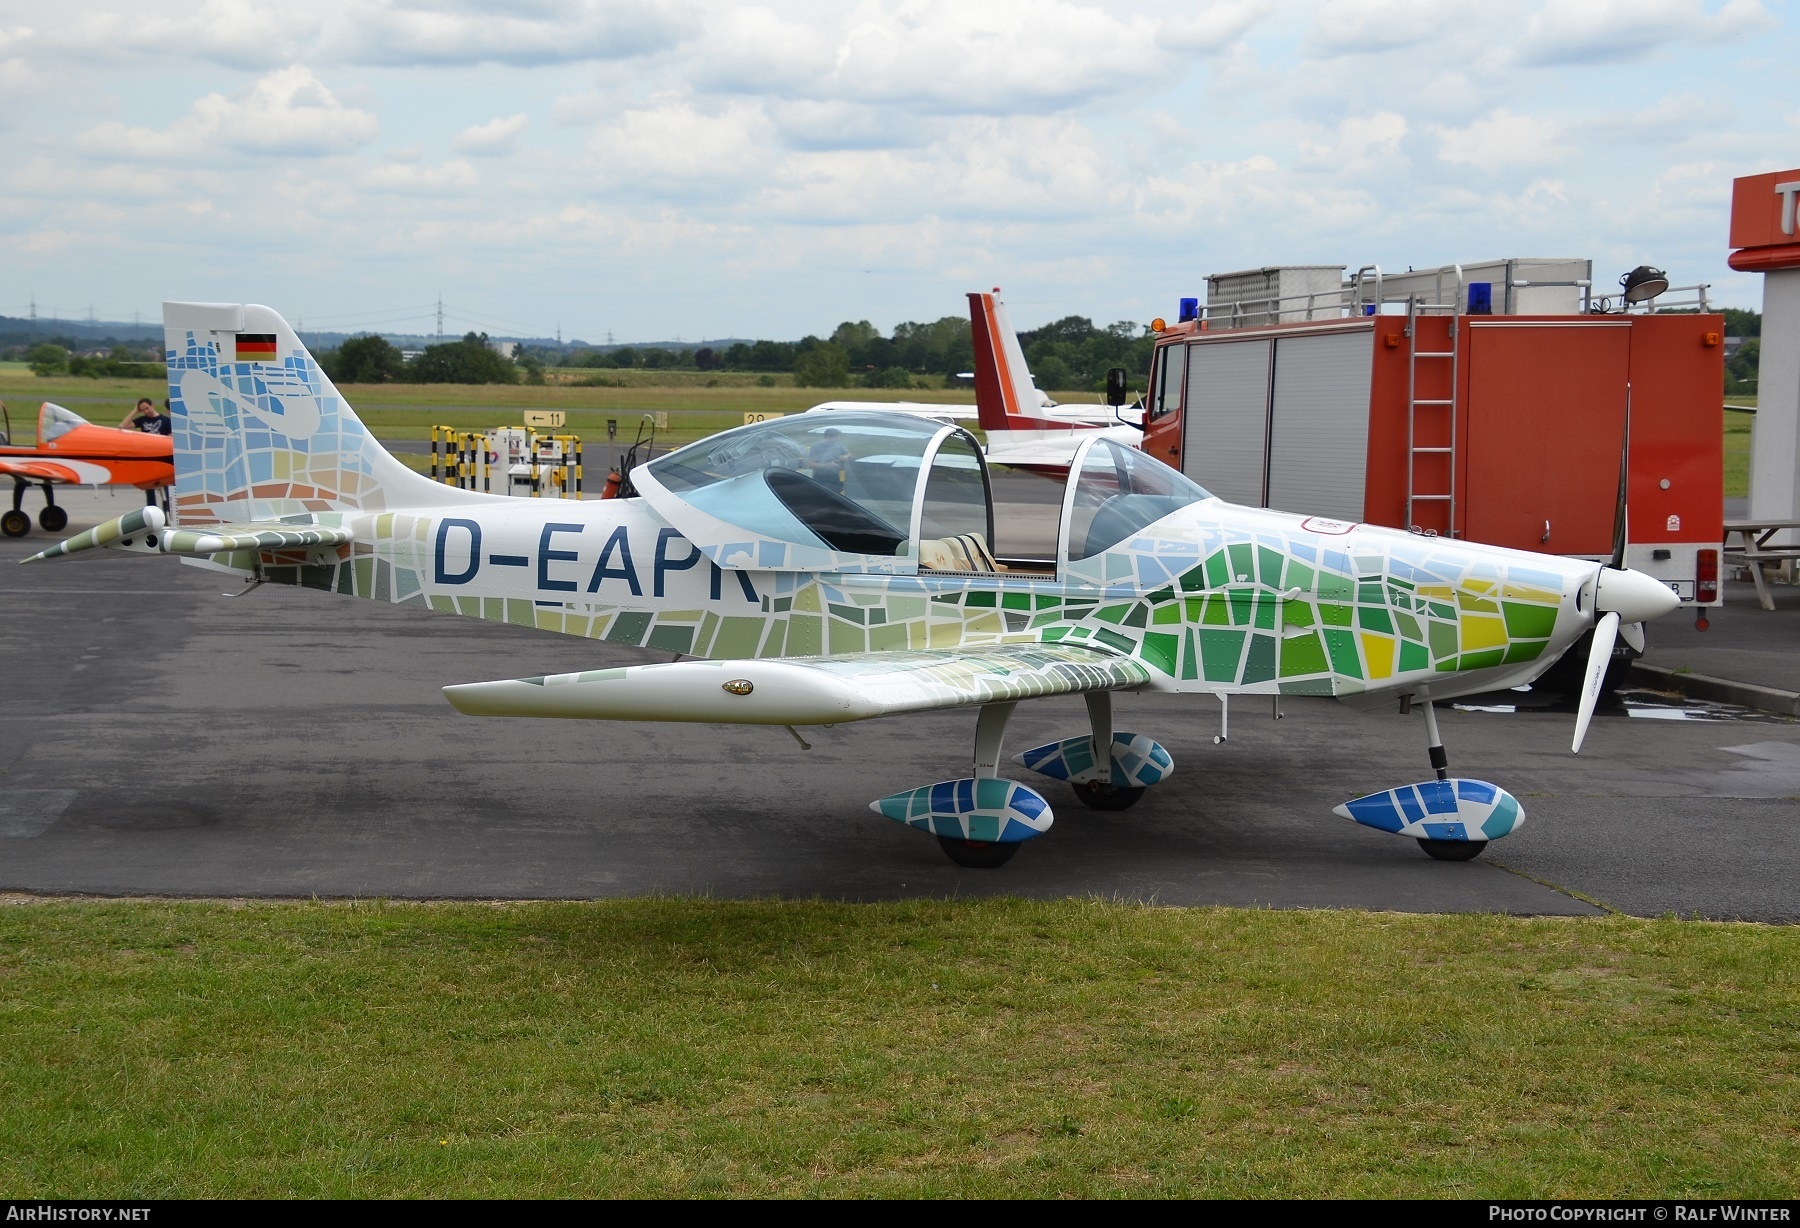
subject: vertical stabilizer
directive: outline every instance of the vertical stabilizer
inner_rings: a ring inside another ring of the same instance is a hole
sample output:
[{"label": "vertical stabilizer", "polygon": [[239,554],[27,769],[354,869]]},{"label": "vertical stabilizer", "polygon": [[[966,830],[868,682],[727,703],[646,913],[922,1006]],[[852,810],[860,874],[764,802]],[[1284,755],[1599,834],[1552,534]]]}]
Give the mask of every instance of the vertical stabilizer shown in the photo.
[{"label": "vertical stabilizer", "polygon": [[978,422],[985,431],[1039,429],[1049,424],[1036,417],[1037,412],[1052,403],[1036,387],[1004,305],[995,293],[968,293],[971,315]]},{"label": "vertical stabilizer", "polygon": [[435,482],[407,468],[378,444],[285,321],[272,309],[255,305],[168,302],[163,305],[170,411],[173,422],[177,523],[187,526],[270,520],[303,513],[360,512],[466,503],[482,498]]}]

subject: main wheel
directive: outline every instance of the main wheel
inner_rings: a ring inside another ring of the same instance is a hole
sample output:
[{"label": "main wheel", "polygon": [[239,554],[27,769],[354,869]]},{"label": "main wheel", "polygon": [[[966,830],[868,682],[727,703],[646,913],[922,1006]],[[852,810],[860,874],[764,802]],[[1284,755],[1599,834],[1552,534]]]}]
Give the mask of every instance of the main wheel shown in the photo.
[{"label": "main wheel", "polygon": [[1136,804],[1145,792],[1147,787],[1117,786],[1094,781],[1072,785],[1072,789],[1079,800],[1090,808],[1102,811],[1122,811]]},{"label": "main wheel", "polygon": [[1419,838],[1417,842],[1426,853],[1434,859],[1448,861],[1467,861],[1478,857],[1485,849],[1487,841],[1462,841]]},{"label": "main wheel", "polygon": [[30,517],[24,512],[16,509],[6,511],[0,518],[0,532],[9,537],[23,537],[29,533],[31,525]]},{"label": "main wheel", "polygon": [[68,515],[65,509],[54,505],[47,505],[39,513],[38,522],[43,529],[48,532],[57,532],[63,529],[68,523]]},{"label": "main wheel", "polygon": [[998,843],[970,841],[943,836],[938,836],[939,843],[948,857],[959,866],[970,868],[998,868],[1010,860],[1020,847],[1017,842]]}]

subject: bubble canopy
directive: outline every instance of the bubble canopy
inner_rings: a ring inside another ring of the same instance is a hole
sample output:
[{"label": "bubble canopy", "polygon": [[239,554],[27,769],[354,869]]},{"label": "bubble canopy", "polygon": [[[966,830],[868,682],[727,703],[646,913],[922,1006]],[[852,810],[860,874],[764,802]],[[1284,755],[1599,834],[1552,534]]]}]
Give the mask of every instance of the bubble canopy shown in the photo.
[{"label": "bubble canopy", "polygon": [[802,413],[736,428],[685,447],[633,470],[633,484],[654,510],[719,566],[750,570],[809,570],[909,574],[922,571],[1015,571],[1045,574],[1106,551],[1155,521],[1212,495],[1142,452],[1096,437],[1082,442],[1072,456],[1074,477],[1063,492],[1059,557],[1000,562],[993,556],[995,497],[987,462],[974,437],[961,427],[915,415],[843,410]]},{"label": "bubble canopy", "polygon": [[972,485],[981,508],[981,529],[990,529],[985,466],[972,439],[960,428],[913,416],[860,411],[830,411],[793,415],[726,431],[658,458],[634,473],[634,482],[654,508],[721,565],[751,568],[835,568],[878,571],[913,571],[925,475],[934,475],[933,487],[946,488],[938,469],[962,479],[950,484],[965,493]]}]

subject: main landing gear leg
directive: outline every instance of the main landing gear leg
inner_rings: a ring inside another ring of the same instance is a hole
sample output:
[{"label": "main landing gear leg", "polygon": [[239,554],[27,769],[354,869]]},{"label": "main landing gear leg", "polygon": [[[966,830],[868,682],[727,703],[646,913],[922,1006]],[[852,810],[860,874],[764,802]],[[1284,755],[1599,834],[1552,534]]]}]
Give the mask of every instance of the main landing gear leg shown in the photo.
[{"label": "main landing gear leg", "polygon": [[[1016,701],[987,703],[979,711],[974,747],[972,776],[978,780],[997,777],[1005,730],[1016,707]],[[1019,847],[1018,842],[990,842],[966,840],[939,835],[938,840],[946,855],[958,865],[970,868],[996,868],[1003,865],[1015,855]]]},{"label": "main landing gear leg", "polygon": [[1146,791],[1142,786],[1117,786],[1112,781],[1112,747],[1114,736],[1110,691],[1090,691],[1084,695],[1089,714],[1095,765],[1095,779],[1072,784],[1072,788],[1078,799],[1090,808],[1103,811],[1121,811],[1135,804]]},{"label": "main landing gear leg", "polygon": [[[1418,844],[1431,858],[1448,861],[1466,861],[1477,857],[1485,849],[1487,841],[1441,840],[1418,838]],[[1428,755],[1436,778],[1441,781],[1449,780],[1448,759],[1438,726],[1433,702],[1427,698],[1422,705],[1428,741]]]},{"label": "main landing gear leg", "polygon": [[11,510],[0,516],[0,533],[7,537],[23,537],[30,531],[31,519],[22,509],[23,497],[28,484],[25,480],[16,477],[14,481],[13,504]]},{"label": "main landing gear leg", "polygon": [[44,481],[43,486],[46,506],[40,511],[38,519],[43,529],[48,532],[57,532],[63,529],[68,523],[67,511],[55,505],[52,482]]}]

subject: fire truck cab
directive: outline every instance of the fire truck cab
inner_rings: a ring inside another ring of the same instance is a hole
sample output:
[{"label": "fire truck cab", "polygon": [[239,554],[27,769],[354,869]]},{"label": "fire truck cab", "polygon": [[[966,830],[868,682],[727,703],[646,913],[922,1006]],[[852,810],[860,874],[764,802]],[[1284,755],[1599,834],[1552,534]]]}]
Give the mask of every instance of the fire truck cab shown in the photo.
[{"label": "fire truck cab", "polygon": [[1342,266],[1288,266],[1209,276],[1207,304],[1183,300],[1183,320],[1158,328],[1141,446],[1228,501],[1546,552],[1604,559],[1611,553],[1622,452],[1628,472],[1627,565],[1666,582],[1689,606],[1717,606],[1723,529],[1723,316],[1708,313],[1704,286],[1680,288],[1644,303],[1593,295],[1588,261],[1511,260],[1386,276],[1372,265],[1345,279]]}]

